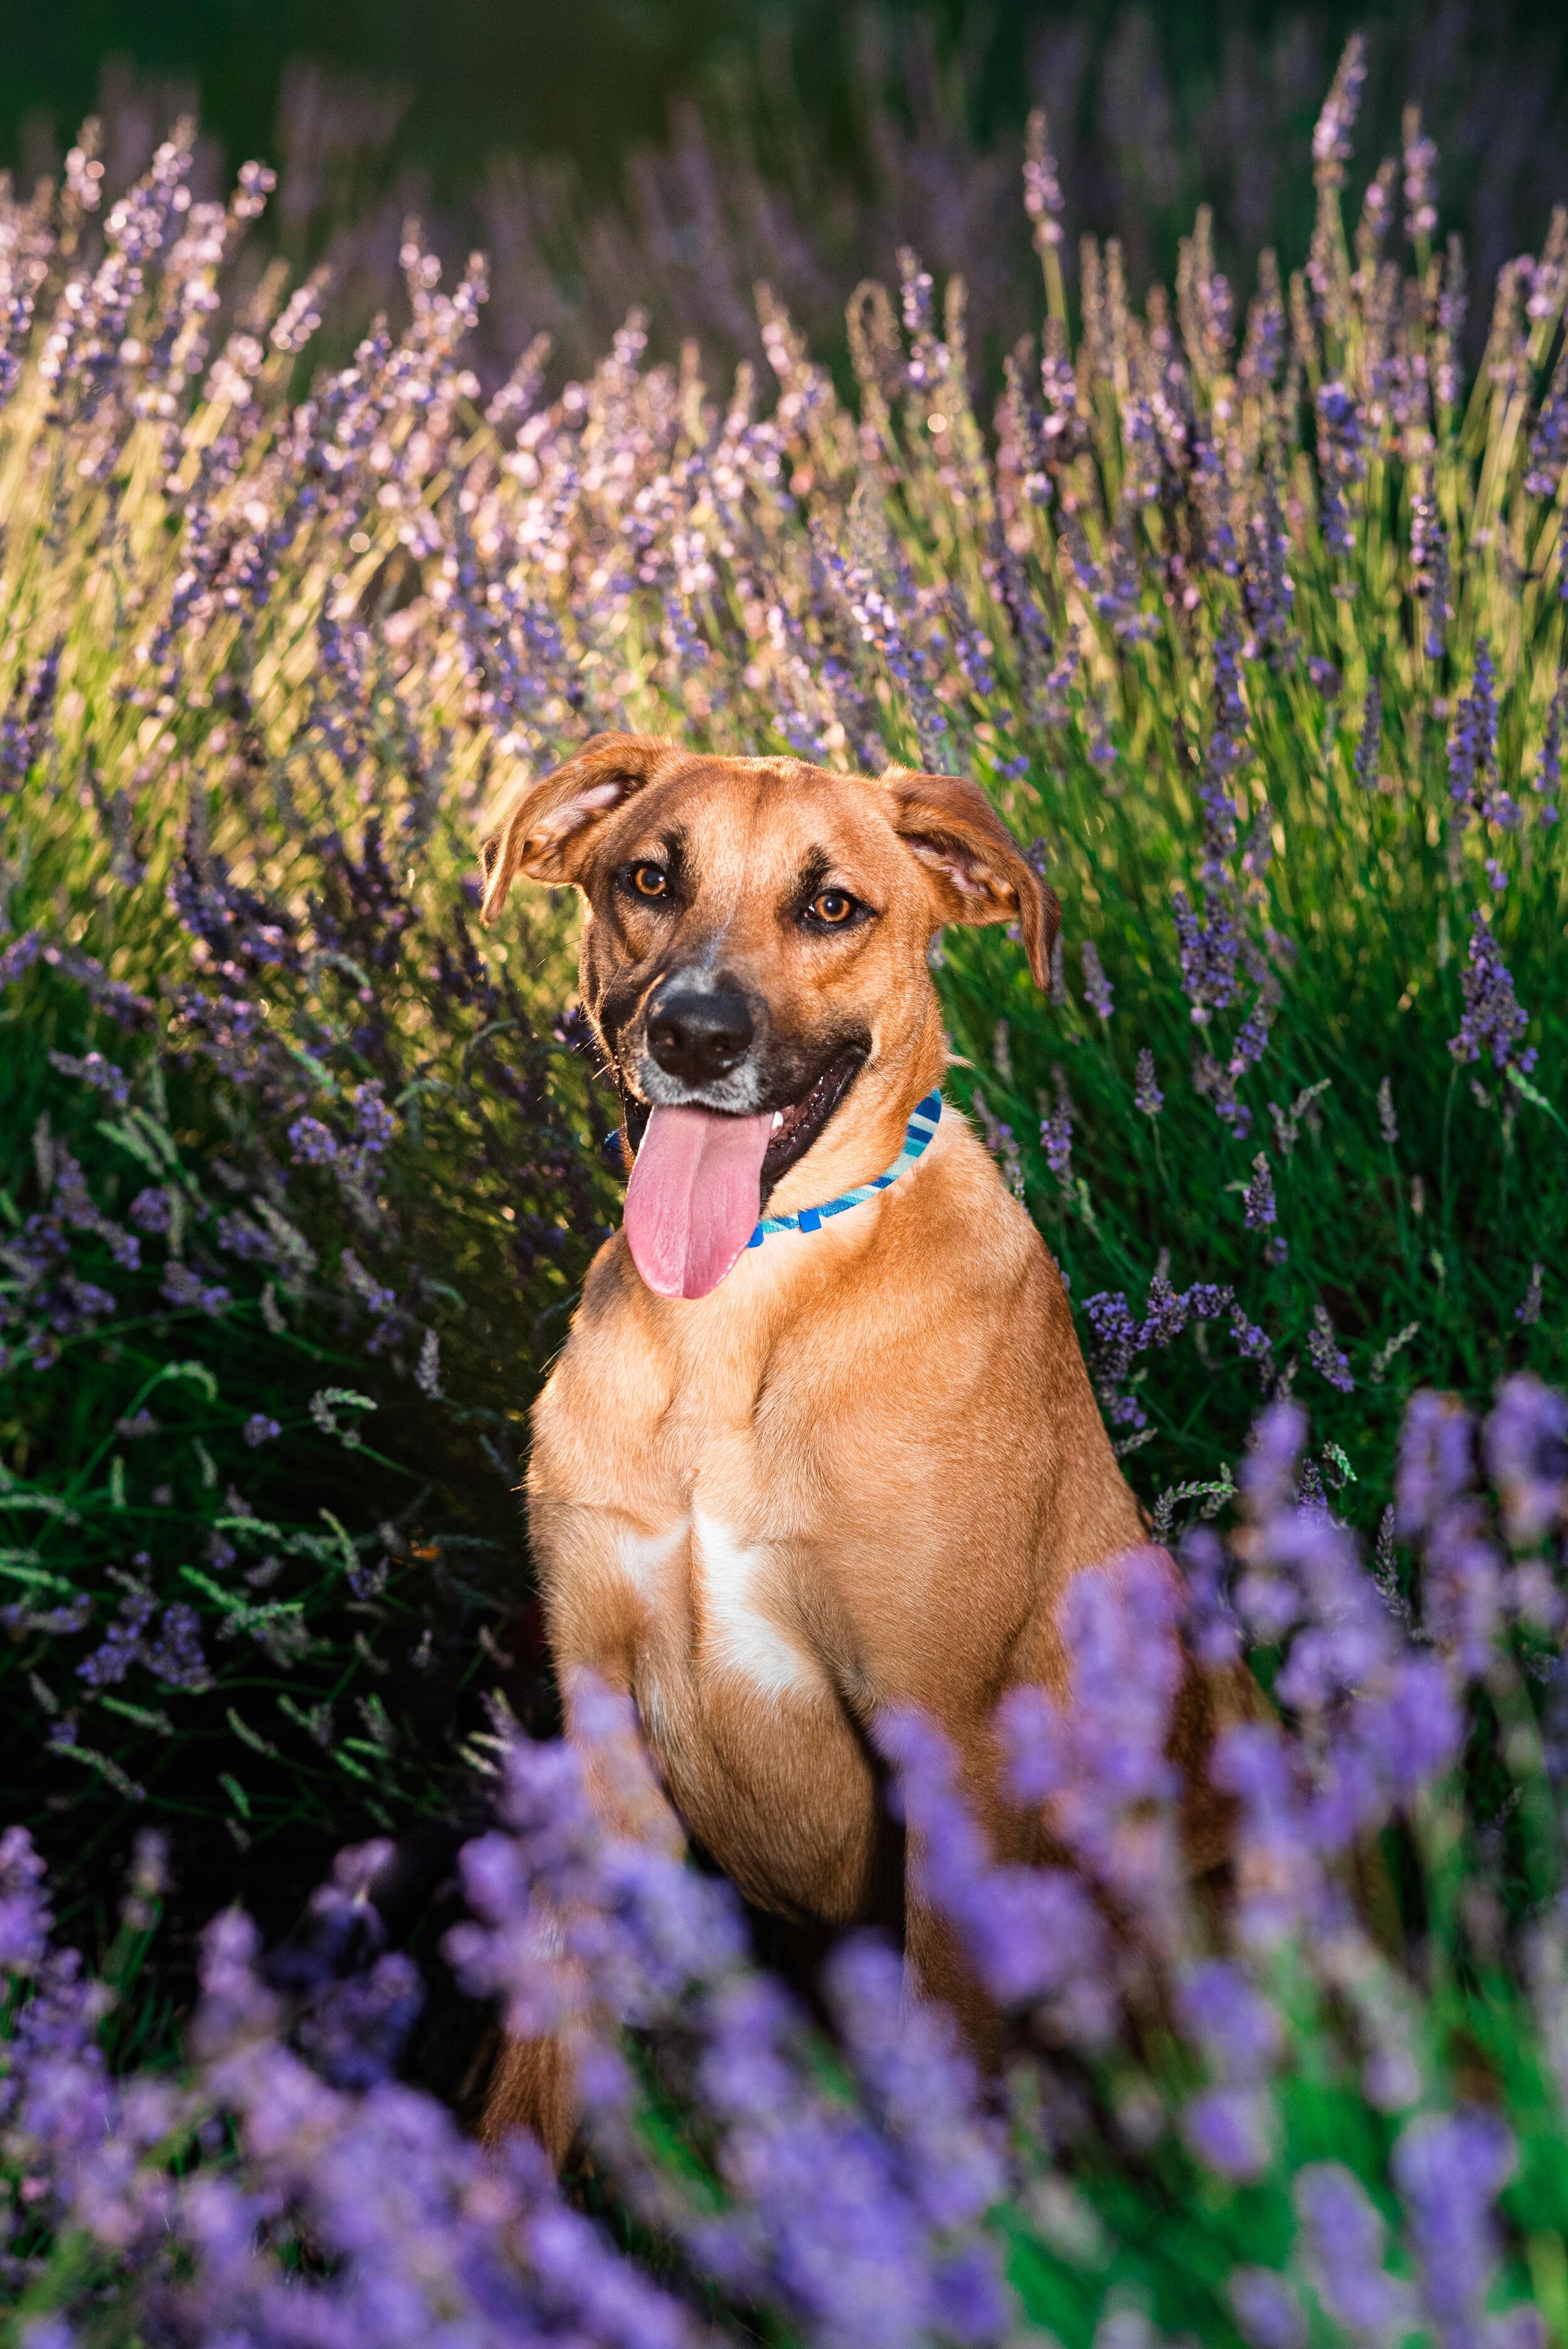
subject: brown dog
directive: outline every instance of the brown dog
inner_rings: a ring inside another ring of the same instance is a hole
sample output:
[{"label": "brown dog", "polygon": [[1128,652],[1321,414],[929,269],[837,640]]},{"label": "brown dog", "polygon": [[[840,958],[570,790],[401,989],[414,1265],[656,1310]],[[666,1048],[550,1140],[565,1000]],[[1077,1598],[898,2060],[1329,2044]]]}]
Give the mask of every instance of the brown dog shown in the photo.
[{"label": "brown dog", "polygon": [[[1145,1526],[1101,1425],[1055,1262],[969,1126],[948,1108],[919,1163],[848,1213],[748,1246],[757,1221],[820,1206],[892,1167],[918,1103],[941,1083],[947,1056],[926,951],[943,924],[1016,923],[1037,982],[1044,987],[1060,909],[973,783],[895,769],[872,781],[782,760],[698,756],[668,740],[609,734],[526,792],[484,854],[486,922],[496,919],[517,874],[583,891],[582,998],[620,1084],[634,1167],[624,1227],[595,1258],[565,1351],[535,1410],[528,1486],[531,1537],[570,1729],[574,1673],[585,1667],[631,1696],[674,1811],[753,1901],[781,1915],[847,1925],[883,1903],[887,1842],[871,1733],[881,1708],[923,1707],[959,1751],[968,1795],[1003,1849],[1017,1851],[1021,1826],[997,1805],[990,1726],[999,1694],[1019,1681],[1066,1692],[1056,1616],[1070,1576],[1143,1542]],[[541,2051],[516,2046],[500,2070],[487,2126],[526,2120],[563,2153],[571,2106]],[[902,1915],[910,1967],[927,1992],[973,2006],[972,1987],[938,1920],[912,1890]]]}]

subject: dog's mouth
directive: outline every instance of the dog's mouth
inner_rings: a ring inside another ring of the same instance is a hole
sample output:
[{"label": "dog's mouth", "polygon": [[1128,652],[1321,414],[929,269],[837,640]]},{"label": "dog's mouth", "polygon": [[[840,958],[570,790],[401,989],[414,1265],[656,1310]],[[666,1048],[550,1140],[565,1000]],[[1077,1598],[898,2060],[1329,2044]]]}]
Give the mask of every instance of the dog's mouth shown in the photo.
[{"label": "dog's mouth", "polygon": [[627,1190],[624,1227],[634,1261],[647,1286],[662,1297],[693,1299],[707,1295],[724,1278],[751,1239],[772,1188],[817,1141],[849,1092],[867,1056],[867,1046],[857,1042],[843,1046],[826,1062],[801,1095],[779,1108],[737,1115],[696,1104],[650,1105],[628,1096],[625,1102],[627,1133],[636,1154]]},{"label": "dog's mouth", "polygon": [[824,1067],[804,1094],[789,1106],[773,1113],[772,1128],[761,1167],[760,1194],[764,1206],[773,1187],[815,1143],[842,1102],[865,1062],[865,1047],[855,1042],[843,1048]]}]

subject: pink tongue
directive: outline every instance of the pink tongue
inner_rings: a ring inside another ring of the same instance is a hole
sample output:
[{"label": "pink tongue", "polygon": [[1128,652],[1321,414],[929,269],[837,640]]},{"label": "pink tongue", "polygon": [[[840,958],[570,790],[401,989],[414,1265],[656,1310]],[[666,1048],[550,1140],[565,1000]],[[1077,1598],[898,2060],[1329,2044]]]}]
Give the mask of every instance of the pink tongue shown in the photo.
[{"label": "pink tongue", "polygon": [[707,1295],[724,1278],[749,1241],[760,1213],[760,1170],[771,1132],[770,1114],[737,1118],[690,1107],[655,1107],[637,1154],[625,1195],[624,1227],[634,1261],[647,1286],[661,1297],[694,1299]]}]

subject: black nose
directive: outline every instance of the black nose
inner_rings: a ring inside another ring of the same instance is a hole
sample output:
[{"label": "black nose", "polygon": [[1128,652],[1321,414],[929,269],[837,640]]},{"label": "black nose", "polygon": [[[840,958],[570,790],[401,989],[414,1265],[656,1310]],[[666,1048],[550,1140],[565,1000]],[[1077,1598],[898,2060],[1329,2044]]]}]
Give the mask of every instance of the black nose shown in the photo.
[{"label": "black nose", "polygon": [[667,1074],[692,1085],[702,1085],[728,1074],[745,1057],[754,1041],[755,1025],[745,1000],[737,990],[721,987],[698,989],[678,983],[665,988],[651,1008],[647,1026],[648,1049],[656,1063]]}]

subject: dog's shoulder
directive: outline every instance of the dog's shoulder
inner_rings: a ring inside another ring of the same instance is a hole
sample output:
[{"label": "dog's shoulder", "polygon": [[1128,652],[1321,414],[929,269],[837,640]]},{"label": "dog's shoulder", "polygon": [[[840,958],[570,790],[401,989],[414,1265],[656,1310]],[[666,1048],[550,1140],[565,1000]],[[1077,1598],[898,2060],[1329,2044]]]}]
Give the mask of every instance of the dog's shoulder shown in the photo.
[{"label": "dog's shoulder", "polygon": [[635,1427],[657,1417],[669,1401],[671,1369],[657,1338],[653,1301],[633,1266],[623,1233],[607,1237],[591,1263],[567,1340],[532,1411],[535,1447],[567,1430],[595,1431],[595,1441],[603,1442],[606,1427]]}]

